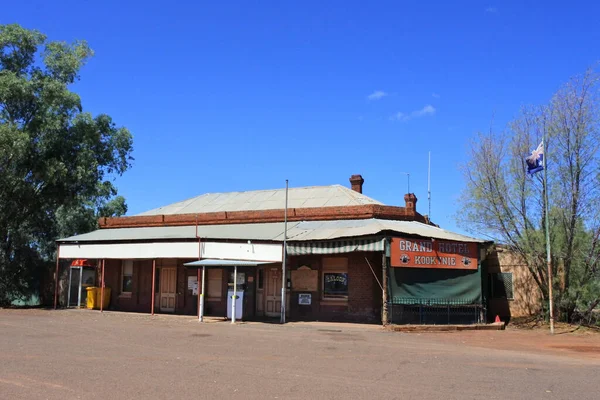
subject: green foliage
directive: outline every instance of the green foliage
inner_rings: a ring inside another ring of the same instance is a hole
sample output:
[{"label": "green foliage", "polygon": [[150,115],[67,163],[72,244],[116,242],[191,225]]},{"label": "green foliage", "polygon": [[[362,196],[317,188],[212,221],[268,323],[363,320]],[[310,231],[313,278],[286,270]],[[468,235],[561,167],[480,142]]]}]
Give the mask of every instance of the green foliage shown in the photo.
[{"label": "green foliage", "polygon": [[580,77],[575,77],[560,89],[546,106],[525,108],[505,131],[479,135],[473,142],[469,161],[464,166],[464,174],[467,182],[462,201],[464,205],[459,222],[470,231],[488,236],[507,246],[521,257],[545,300],[549,299],[549,289],[546,256],[544,186],[541,173],[531,177],[526,174],[525,157],[541,142],[542,136],[546,138],[545,155],[548,166],[548,197],[550,242],[552,251],[553,292],[559,319],[571,321],[590,317],[600,302],[600,280],[598,262],[600,258],[600,180],[598,175],[600,146],[600,109],[598,77],[591,69]]},{"label": "green foliage", "polygon": [[114,177],[121,175],[131,166],[132,136],[126,128],[116,126],[108,115],[93,116],[83,111],[79,95],[70,91],[69,85],[79,79],[79,71],[93,53],[84,41],[71,44],[59,42],[48,42],[43,34],[14,25],[0,25],[0,305],[20,296],[26,296],[35,286],[55,257],[55,239],[96,229],[98,216],[123,215],[126,211],[125,202],[112,183]]}]

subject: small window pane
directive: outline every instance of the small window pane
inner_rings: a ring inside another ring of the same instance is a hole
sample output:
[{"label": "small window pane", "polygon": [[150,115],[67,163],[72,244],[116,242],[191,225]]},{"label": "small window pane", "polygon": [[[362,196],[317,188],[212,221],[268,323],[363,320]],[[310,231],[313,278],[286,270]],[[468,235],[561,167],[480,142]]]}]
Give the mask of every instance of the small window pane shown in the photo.
[{"label": "small window pane", "polygon": [[121,292],[124,293],[132,292],[133,282],[133,260],[122,260],[122,269],[121,274],[122,278],[121,287]]},{"label": "small window pane", "polygon": [[123,276],[122,287],[122,292],[132,292],[133,282],[133,280],[132,276]]},{"label": "small window pane", "polygon": [[125,260],[123,264],[123,275],[133,275],[133,261],[131,260]]},{"label": "small window pane", "polygon": [[329,273],[325,272],[324,275],[323,290],[325,296],[334,297],[343,297],[348,295],[348,273]]}]

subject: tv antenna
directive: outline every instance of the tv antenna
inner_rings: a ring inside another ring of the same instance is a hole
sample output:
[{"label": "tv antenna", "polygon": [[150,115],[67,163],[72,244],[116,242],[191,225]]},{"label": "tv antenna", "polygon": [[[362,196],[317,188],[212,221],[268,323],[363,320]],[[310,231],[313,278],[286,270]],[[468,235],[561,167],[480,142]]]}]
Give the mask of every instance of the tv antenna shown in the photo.
[{"label": "tv antenna", "polygon": [[405,174],[407,177],[407,194],[410,193],[410,173],[408,172],[400,172],[401,174]]}]

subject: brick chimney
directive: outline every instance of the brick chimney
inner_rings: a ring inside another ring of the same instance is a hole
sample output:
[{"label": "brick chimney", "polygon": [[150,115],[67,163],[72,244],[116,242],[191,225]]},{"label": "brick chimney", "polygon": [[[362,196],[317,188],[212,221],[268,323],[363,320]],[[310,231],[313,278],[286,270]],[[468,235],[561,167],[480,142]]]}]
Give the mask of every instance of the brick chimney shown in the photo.
[{"label": "brick chimney", "polygon": [[352,175],[349,180],[350,180],[351,185],[351,189],[357,192],[362,194],[363,190],[362,189],[364,181],[363,177],[360,175]]},{"label": "brick chimney", "polygon": [[417,196],[413,193],[409,193],[404,196],[405,204],[405,208],[408,210],[412,210],[412,212],[416,212]]}]

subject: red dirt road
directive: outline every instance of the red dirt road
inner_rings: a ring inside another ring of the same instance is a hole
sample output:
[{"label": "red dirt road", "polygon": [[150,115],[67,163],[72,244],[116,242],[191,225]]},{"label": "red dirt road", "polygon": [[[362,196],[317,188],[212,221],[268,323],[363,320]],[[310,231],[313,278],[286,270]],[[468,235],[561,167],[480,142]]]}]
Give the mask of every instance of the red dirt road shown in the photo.
[{"label": "red dirt road", "polygon": [[79,310],[0,310],[0,399],[150,399],[285,398],[295,399],[318,398],[370,399],[383,398],[421,399],[597,399],[600,386],[599,335],[550,335],[535,331],[481,331],[420,334],[389,332],[375,326],[317,323],[293,323],[284,325],[257,323],[233,325],[224,322],[201,324],[191,317],[160,316]]}]

